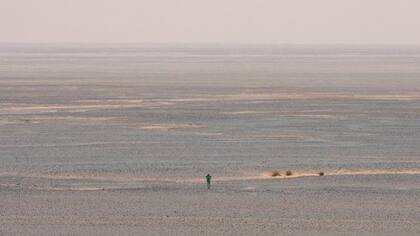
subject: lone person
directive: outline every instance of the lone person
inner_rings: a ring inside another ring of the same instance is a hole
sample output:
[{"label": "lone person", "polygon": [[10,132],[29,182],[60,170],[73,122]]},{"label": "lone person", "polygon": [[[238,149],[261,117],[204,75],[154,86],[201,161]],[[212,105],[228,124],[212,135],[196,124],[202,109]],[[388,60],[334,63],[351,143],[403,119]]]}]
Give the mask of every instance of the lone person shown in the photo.
[{"label": "lone person", "polygon": [[206,177],[207,185],[207,189],[210,189],[211,185],[211,180],[212,176],[209,174],[207,174]]}]

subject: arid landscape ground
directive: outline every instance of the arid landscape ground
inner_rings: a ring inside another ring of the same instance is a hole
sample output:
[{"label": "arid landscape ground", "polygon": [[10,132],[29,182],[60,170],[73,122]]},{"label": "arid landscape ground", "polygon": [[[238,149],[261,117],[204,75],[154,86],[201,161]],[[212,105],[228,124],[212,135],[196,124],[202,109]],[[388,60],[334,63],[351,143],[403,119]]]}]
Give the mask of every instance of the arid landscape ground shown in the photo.
[{"label": "arid landscape ground", "polygon": [[[0,235],[301,235],[420,235],[420,48],[350,47],[255,47],[123,45],[1,45],[0,50]],[[209,173],[213,176],[211,190],[206,189],[205,176]]]}]

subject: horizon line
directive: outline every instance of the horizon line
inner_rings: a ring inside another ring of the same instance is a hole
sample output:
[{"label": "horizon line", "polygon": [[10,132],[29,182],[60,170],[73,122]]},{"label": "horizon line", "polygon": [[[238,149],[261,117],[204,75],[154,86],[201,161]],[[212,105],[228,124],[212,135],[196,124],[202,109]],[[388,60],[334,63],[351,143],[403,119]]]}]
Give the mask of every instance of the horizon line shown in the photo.
[{"label": "horizon line", "polygon": [[0,40],[0,45],[146,45],[157,45],[166,46],[164,45],[173,46],[218,46],[261,46],[272,47],[291,46],[289,47],[298,46],[331,46],[368,47],[368,46],[373,47],[393,47],[420,47],[420,42],[419,44],[411,43],[250,43],[228,42],[70,42],[72,41],[64,42],[1,42]]}]

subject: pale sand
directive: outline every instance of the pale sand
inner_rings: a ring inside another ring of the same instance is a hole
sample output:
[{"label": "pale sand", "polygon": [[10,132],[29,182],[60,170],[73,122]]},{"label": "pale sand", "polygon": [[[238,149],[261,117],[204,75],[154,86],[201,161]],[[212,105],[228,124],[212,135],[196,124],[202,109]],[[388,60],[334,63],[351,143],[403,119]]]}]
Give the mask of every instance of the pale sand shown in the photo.
[{"label": "pale sand", "polygon": [[249,110],[245,111],[239,111],[225,112],[221,112],[221,114],[228,115],[238,116],[249,115],[261,115],[268,114],[273,115],[277,117],[300,117],[305,118],[324,119],[332,119],[337,118],[337,116],[329,114],[305,114],[287,113],[283,113],[276,111],[254,111]]},{"label": "pale sand", "polygon": [[48,113],[55,113],[61,111],[81,112],[85,112],[91,110],[104,109],[127,108],[138,108],[144,106],[140,104],[133,105],[123,104],[117,105],[61,105],[39,106],[33,106],[11,107],[6,107],[0,108],[0,112],[6,114],[25,114]]},{"label": "pale sand", "polygon": [[194,129],[205,128],[206,126],[199,124],[149,124],[151,125],[146,125],[141,127],[141,129],[148,130],[167,131],[181,129]]},{"label": "pale sand", "polygon": [[32,116],[25,119],[17,118],[18,117],[13,117],[5,119],[0,119],[0,125],[21,124],[38,124],[46,122],[57,121],[71,122],[84,123],[88,122],[91,123],[101,122],[108,121],[115,119],[114,117],[88,117],[66,116],[62,116],[46,117],[36,116]]},{"label": "pale sand", "polygon": [[420,93],[388,94],[363,94],[341,93],[315,93],[311,92],[299,93],[294,93],[243,93],[237,94],[219,95],[215,97],[221,100],[231,100],[244,101],[251,100],[249,101],[268,100],[295,99],[337,99],[370,100],[400,101],[405,101],[420,100]]},{"label": "pale sand", "polygon": [[[364,176],[387,175],[420,175],[420,169],[395,170],[381,169],[358,169],[354,170],[346,169],[339,169],[341,170],[317,171],[297,171],[289,170],[293,173],[290,175],[286,175],[286,170],[278,170],[279,176],[272,176],[274,171],[267,171],[253,175],[251,175],[252,171],[243,171],[241,176],[230,176],[214,177],[212,181],[217,182],[243,181],[252,180],[276,180],[302,178],[320,178],[328,176]],[[64,173],[57,174],[47,173],[27,173],[5,172],[1,172],[0,176],[7,176],[31,178],[38,178],[62,180],[86,180],[103,181],[123,183],[129,183],[133,182],[142,183],[152,182],[173,183],[202,183],[206,182],[203,178],[181,177],[137,176],[120,175],[98,174],[86,174]],[[323,172],[325,176],[319,176],[319,172]]]},{"label": "pale sand", "polygon": [[145,102],[139,99],[137,100],[129,99],[127,100],[120,100],[102,101],[92,100],[94,101],[79,100],[75,101],[75,104],[64,104],[66,105],[58,104],[43,105],[25,104],[9,104],[0,106],[0,115],[5,114],[17,114],[21,115],[30,114],[55,113],[62,112],[83,112],[99,110],[106,109],[116,109],[139,108],[159,108],[163,106],[170,106],[175,104],[174,102],[162,101],[151,101]]}]

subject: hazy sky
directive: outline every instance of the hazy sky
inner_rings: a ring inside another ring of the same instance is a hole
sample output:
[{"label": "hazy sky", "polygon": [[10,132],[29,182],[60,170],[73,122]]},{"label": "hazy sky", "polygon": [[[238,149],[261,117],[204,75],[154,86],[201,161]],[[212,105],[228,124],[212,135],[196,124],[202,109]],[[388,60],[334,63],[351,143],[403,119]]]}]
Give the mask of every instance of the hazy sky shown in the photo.
[{"label": "hazy sky", "polygon": [[227,43],[261,43],[266,44],[289,43],[301,43],[324,44],[335,43],[358,44],[420,44],[420,0],[0,0],[0,42],[129,42],[144,42]]}]

